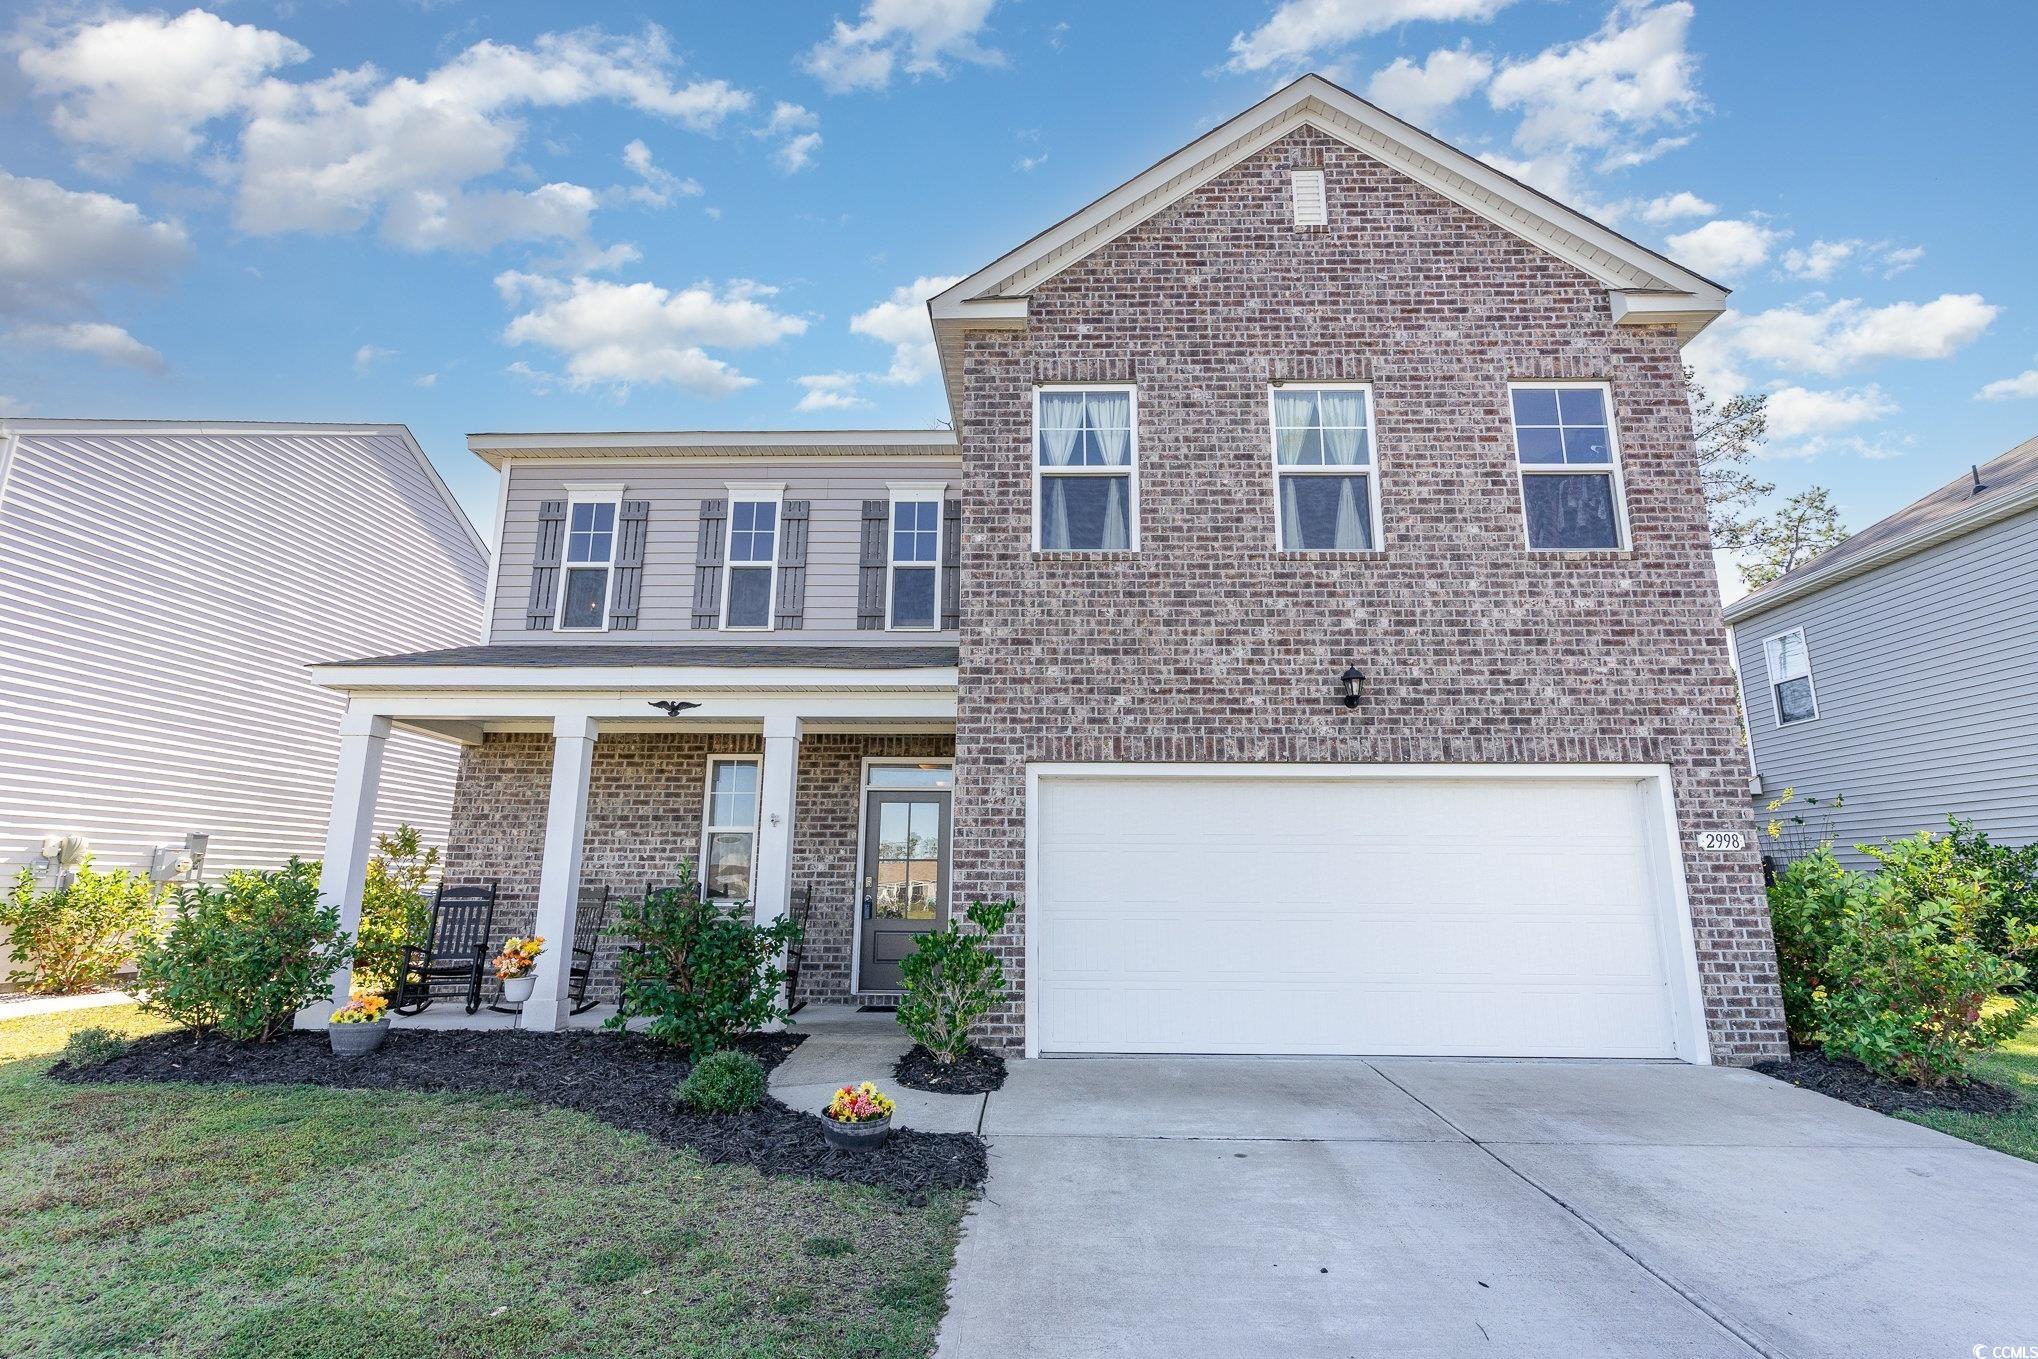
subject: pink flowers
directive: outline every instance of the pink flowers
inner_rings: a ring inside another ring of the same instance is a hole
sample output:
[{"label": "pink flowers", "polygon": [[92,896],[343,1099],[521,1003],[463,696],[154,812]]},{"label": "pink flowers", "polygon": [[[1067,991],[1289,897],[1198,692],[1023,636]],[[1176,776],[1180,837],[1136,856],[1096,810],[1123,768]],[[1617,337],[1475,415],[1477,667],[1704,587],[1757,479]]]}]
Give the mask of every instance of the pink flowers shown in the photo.
[{"label": "pink flowers", "polygon": [[889,1116],[894,1110],[894,1102],[886,1096],[871,1082],[865,1081],[858,1085],[846,1085],[837,1090],[825,1112],[829,1118],[842,1123],[857,1123],[872,1122]]}]

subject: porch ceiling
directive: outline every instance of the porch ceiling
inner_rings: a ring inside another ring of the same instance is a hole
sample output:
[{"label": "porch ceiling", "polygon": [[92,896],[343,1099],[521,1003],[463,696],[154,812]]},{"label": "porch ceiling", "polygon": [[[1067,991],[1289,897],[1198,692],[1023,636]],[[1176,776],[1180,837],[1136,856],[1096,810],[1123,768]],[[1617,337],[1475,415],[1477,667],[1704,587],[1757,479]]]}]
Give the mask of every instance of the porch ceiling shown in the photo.
[{"label": "porch ceiling", "polygon": [[858,669],[955,668],[960,658],[956,645],[702,644],[506,644],[496,643],[326,663],[331,667],[535,667],[551,669],[625,666],[766,668],[773,667],[816,667]]}]

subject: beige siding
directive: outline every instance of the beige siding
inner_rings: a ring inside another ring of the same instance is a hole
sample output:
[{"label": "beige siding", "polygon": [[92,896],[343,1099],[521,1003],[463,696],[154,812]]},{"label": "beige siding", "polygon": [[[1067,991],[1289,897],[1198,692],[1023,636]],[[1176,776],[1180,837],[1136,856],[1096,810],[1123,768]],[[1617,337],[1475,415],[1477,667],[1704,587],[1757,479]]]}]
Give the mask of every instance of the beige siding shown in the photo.
[{"label": "beige siding", "polygon": [[[199,830],[212,835],[209,871],[320,855],[328,817],[343,697],[312,685],[304,668],[312,662],[471,643],[478,630],[487,556],[398,431],[255,433],[212,428],[142,433],[51,431],[20,429],[0,492],[0,870],[32,863],[46,833],[84,834],[102,867],[145,865],[153,848]],[[409,820],[443,842],[458,749],[409,734],[390,741],[379,821]]]},{"label": "beige siding", "polygon": [[[740,634],[744,642],[839,643],[955,640],[955,632],[894,633],[857,630],[857,603],[862,501],[888,497],[888,483],[946,483],[951,498],[959,493],[960,465],[954,459],[782,460],[755,457],[728,461],[693,458],[512,463],[498,550],[500,580],[496,596],[493,641],[680,643],[715,636],[690,627],[701,500],[726,497],[729,482],[783,483],[785,499],[811,501],[805,624],[799,631]],[[567,482],[624,483],[627,497],[651,501],[639,628],[632,633],[596,634],[532,631],[525,627],[539,502],[563,497]]]}]

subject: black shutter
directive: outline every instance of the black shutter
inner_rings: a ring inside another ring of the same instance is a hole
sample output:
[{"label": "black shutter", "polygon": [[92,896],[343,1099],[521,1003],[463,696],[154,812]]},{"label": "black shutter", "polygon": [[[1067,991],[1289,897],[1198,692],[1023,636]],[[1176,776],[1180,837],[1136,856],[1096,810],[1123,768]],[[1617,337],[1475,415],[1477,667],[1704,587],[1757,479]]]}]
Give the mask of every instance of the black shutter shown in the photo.
[{"label": "black shutter", "polygon": [[801,630],[803,626],[810,511],[810,501],[784,501],[781,507],[778,565],[778,588],[775,612],[775,628],[785,630]]},{"label": "black shutter", "polygon": [[960,618],[961,532],[961,501],[951,498],[943,502],[941,629],[949,631],[958,630]]},{"label": "black shutter", "polygon": [[885,626],[886,603],[887,539],[889,512],[889,500],[864,500],[862,507],[862,524],[857,626],[861,630],[882,630]]},{"label": "black shutter", "polygon": [[609,627],[614,630],[636,630],[637,626],[648,532],[649,501],[626,500],[621,503],[618,524],[619,535],[615,560],[616,578],[613,585]]},{"label": "black shutter", "polygon": [[692,625],[693,629],[717,629],[720,625],[727,505],[722,499],[704,500],[700,504],[699,531],[695,567]]},{"label": "black shutter", "polygon": [[532,564],[531,586],[527,608],[527,628],[534,630],[551,630],[554,625],[560,569],[564,545],[567,504],[565,500],[546,500],[539,504],[537,542]]}]

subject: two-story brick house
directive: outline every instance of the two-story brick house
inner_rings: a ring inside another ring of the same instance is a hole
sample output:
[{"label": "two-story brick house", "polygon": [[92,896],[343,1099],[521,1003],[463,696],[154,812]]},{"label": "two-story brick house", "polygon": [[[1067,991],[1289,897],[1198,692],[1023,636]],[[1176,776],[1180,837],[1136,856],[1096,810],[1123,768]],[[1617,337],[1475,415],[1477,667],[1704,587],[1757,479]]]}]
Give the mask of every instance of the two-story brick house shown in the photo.
[{"label": "two-story brick house", "polygon": [[[563,937],[583,880],[631,893],[687,856],[713,888],[772,917],[811,893],[804,993],[839,998],[887,994],[914,936],[972,897],[1013,896],[1024,906],[1000,940],[1019,997],[992,1026],[997,1043],[1020,1052],[1320,1052],[1638,1056],[1745,1062],[1784,1044],[1680,350],[1724,305],[1724,290],[1320,79],[1304,77],[933,299],[930,308],[957,432],[477,435],[470,444],[502,471],[502,535],[487,641],[470,649],[327,666],[322,677],[352,696],[350,755],[335,799],[329,891],[352,909],[378,745],[393,723],[465,742],[448,875],[503,882],[506,920]],[[557,964],[542,967],[528,1023],[559,1023]]]}]

